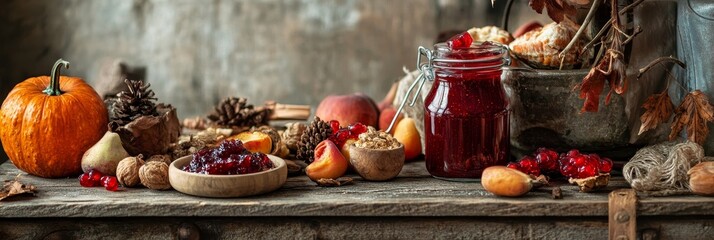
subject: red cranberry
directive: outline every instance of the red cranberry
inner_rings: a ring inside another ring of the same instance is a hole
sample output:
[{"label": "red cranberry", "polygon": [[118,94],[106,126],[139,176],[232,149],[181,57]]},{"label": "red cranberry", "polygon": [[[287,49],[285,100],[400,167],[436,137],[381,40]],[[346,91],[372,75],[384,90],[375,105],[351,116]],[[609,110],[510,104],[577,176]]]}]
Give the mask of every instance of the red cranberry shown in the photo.
[{"label": "red cranberry", "polygon": [[536,159],[541,170],[542,171],[550,173],[554,172],[558,172],[558,155],[555,151],[543,148],[539,148],[537,152],[535,159]]},{"label": "red cranberry", "polygon": [[340,130],[340,123],[336,120],[332,120],[330,121],[329,122],[330,126],[333,131],[333,133],[335,133]]},{"label": "red cranberry", "polygon": [[572,165],[568,164],[563,164],[565,165],[561,165],[560,171],[562,175],[569,178],[573,178],[577,177],[578,171],[577,173],[578,168]]},{"label": "red cranberry", "polygon": [[349,126],[349,130],[353,137],[357,138],[360,134],[367,132],[368,129],[367,126],[361,123],[357,122]]},{"label": "red cranberry", "polygon": [[587,156],[579,155],[577,156],[571,157],[569,163],[577,167],[581,167],[586,165],[588,162]]},{"label": "red cranberry", "polygon": [[89,174],[88,173],[84,173],[80,175],[79,178],[80,185],[84,187],[93,187],[95,186],[93,181],[91,179]]},{"label": "red cranberry", "polygon": [[575,157],[576,156],[581,155],[579,151],[575,149],[568,151],[567,156],[571,157]]},{"label": "red cranberry", "polygon": [[519,166],[520,164],[521,168],[525,173],[537,176],[540,175],[540,169],[537,162],[533,157],[529,156],[524,156],[519,162]]},{"label": "red cranberry", "polygon": [[352,138],[352,135],[349,130],[345,129],[341,129],[332,136],[334,136],[333,141],[338,147],[342,148],[342,147],[346,142],[348,139]]},{"label": "red cranberry", "polygon": [[603,173],[610,173],[612,169],[613,163],[614,162],[610,159],[608,158],[601,158],[598,165],[599,171]]},{"label": "red cranberry", "polygon": [[588,164],[578,168],[578,178],[585,178],[595,176],[597,175],[598,171],[597,165],[594,165]]},{"label": "red cranberry", "polygon": [[506,167],[521,171],[520,166],[518,163],[514,162],[511,162],[507,164]]},{"label": "red cranberry", "polygon": [[119,184],[116,177],[112,176],[104,176],[101,178],[102,182],[102,186],[104,186],[106,190],[113,191],[117,191],[118,189]]},{"label": "red cranberry", "polygon": [[463,32],[452,37],[446,41],[447,45],[452,49],[454,49],[465,48],[470,47],[473,42],[473,37],[467,32]]},{"label": "red cranberry", "polygon": [[183,167],[184,171],[196,173],[224,175],[231,174],[243,174],[257,172],[273,168],[273,164],[265,154],[261,153],[252,153],[248,151],[243,147],[242,142],[234,140],[228,140],[221,143],[217,148],[201,150],[193,154],[193,158],[189,164]]},{"label": "red cranberry", "polygon": [[89,180],[92,182],[93,186],[101,186],[101,178],[105,175],[98,170],[92,169],[88,172]]}]

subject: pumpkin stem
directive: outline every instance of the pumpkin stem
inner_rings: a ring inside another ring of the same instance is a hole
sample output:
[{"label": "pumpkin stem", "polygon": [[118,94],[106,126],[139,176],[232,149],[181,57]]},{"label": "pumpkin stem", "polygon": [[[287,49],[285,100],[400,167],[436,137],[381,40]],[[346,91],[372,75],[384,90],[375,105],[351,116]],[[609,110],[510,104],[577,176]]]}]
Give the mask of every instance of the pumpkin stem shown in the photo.
[{"label": "pumpkin stem", "polygon": [[59,77],[60,79],[60,69],[63,67],[67,69],[69,68],[69,62],[62,59],[58,59],[52,67],[50,79],[50,83],[49,85],[43,92],[51,96],[56,96],[61,94]]}]

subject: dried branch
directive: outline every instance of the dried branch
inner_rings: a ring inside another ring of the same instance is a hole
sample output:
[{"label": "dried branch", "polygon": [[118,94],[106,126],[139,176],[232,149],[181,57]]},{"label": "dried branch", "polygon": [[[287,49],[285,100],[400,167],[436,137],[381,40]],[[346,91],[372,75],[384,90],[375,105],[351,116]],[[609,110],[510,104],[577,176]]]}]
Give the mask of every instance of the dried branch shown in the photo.
[{"label": "dried branch", "polygon": [[671,62],[675,63],[681,67],[686,69],[686,64],[680,60],[674,57],[670,56],[668,57],[661,57],[654,60],[650,63],[644,67],[640,69],[638,74],[637,77],[638,79],[646,72],[656,65],[662,63],[667,62]]},{"label": "dried branch", "polygon": [[[592,39],[592,40],[585,45],[582,50],[583,52],[597,44],[603,42],[602,38],[601,40],[602,35],[606,33],[612,25],[614,20],[613,18],[613,20],[606,22],[600,30]],[[643,2],[645,0],[638,0],[620,10],[618,13],[620,15],[624,15],[629,11]],[[633,36],[640,33],[636,32]],[[585,27],[585,23],[582,27],[580,28]],[[597,63],[597,61],[594,62]],[[625,41],[628,42],[630,41]]]},{"label": "dried branch", "polygon": [[578,30],[567,46],[559,53],[559,57],[561,58],[561,63],[560,68],[562,71],[563,65],[563,61],[567,52],[571,50],[571,49],[579,39],[582,34],[589,24],[594,17],[595,13],[597,10],[599,6],[601,1],[599,0],[595,0],[597,1],[594,1],[583,23]]},{"label": "dried branch", "polygon": [[638,0],[623,8],[619,11],[619,15],[623,15],[630,10],[637,6],[643,2],[645,1],[643,0]]},{"label": "dried branch", "polygon": [[[628,36],[628,38],[622,43],[623,45],[627,44],[634,39],[634,37],[638,35],[643,31],[641,27],[639,26],[637,26],[632,35]],[[622,33],[625,35],[627,34]]]}]

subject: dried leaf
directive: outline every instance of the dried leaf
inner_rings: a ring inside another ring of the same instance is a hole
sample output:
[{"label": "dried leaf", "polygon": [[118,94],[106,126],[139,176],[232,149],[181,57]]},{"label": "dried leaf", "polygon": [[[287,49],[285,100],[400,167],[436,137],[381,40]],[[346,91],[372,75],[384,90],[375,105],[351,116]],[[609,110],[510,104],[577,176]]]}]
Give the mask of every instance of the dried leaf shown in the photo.
[{"label": "dried leaf", "polygon": [[546,9],[549,16],[552,20],[558,23],[566,18],[570,18],[571,20],[575,20],[574,17],[577,13],[575,8],[568,3],[561,0],[529,0],[529,6],[541,15],[544,8]]},{"label": "dried leaf", "polygon": [[[626,70],[628,66],[624,61],[624,45],[628,42],[629,36],[618,29],[626,29],[619,19],[620,16],[617,8],[612,8],[610,14],[612,25],[607,31],[606,37],[600,38],[604,50],[604,54],[601,59],[583,80],[581,87],[580,98],[585,100],[583,107],[581,112],[598,112],[599,96],[602,92],[604,88],[605,80],[609,84],[610,90],[606,96],[605,103],[609,104],[613,92],[620,94],[626,93],[627,87],[627,79]],[[617,5],[617,0],[610,0],[613,6]]]},{"label": "dried leaf", "polygon": [[121,127],[115,124],[110,124],[112,131],[119,134],[123,145],[126,151],[133,155],[142,154],[146,156],[150,156],[167,153],[172,143],[177,142],[181,132],[181,126],[177,117],[176,109],[168,105],[160,104],[156,106],[160,116],[142,116]]},{"label": "dried leaf", "polygon": [[[580,93],[579,97],[582,99],[585,99],[581,112],[597,112],[599,107],[599,98],[604,88],[605,80],[605,75],[597,68],[592,68],[583,80],[580,89]],[[603,61],[601,65],[606,63]]]},{"label": "dried leaf", "polygon": [[671,140],[675,139],[686,126],[688,139],[701,145],[704,143],[708,135],[709,131],[707,123],[714,121],[714,107],[710,104],[706,95],[699,90],[696,90],[688,94],[687,94],[682,102],[676,110],[669,138]]},{"label": "dried leaf", "polygon": [[348,177],[341,177],[343,178],[334,179],[322,178],[317,180],[316,182],[318,186],[325,187],[338,187],[340,186],[353,184],[353,179]]},{"label": "dried leaf", "polygon": [[580,98],[585,100],[583,107],[580,112],[597,112],[599,108],[599,99],[600,95],[604,89],[604,85],[607,80],[610,88],[604,103],[609,104],[611,99],[612,93],[622,94],[627,91],[626,70],[627,66],[622,60],[621,51],[621,45],[615,44],[608,50],[606,55],[596,67],[592,68],[583,80],[580,92]]},{"label": "dried leaf", "polygon": [[654,129],[660,124],[669,120],[674,110],[674,106],[666,90],[665,92],[658,94],[654,94],[648,97],[642,106],[646,111],[642,114],[641,118],[641,126],[639,130],[638,135],[639,135],[649,130]]},{"label": "dried leaf", "polygon": [[569,183],[574,184],[579,186],[580,192],[591,192],[605,187],[609,184],[610,176],[609,172],[604,174],[599,174],[599,175],[586,178],[579,179],[571,178],[569,179]]},{"label": "dried leaf", "polygon": [[32,185],[28,184],[24,184],[22,183],[18,180],[19,176],[14,180],[10,180],[6,181],[3,188],[1,192],[0,190],[0,201],[4,200],[3,199],[18,195],[25,194],[34,194],[36,190],[36,187]]}]

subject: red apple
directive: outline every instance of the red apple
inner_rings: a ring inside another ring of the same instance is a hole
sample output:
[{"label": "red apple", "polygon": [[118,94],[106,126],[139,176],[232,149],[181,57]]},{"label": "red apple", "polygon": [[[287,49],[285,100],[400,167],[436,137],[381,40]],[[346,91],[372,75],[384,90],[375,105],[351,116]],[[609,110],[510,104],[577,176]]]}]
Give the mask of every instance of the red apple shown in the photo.
[{"label": "red apple", "polygon": [[[397,112],[397,109],[393,107],[388,107],[383,110],[380,114],[379,121],[379,129],[383,131],[386,131]],[[394,125],[396,126],[399,122],[399,121],[403,119],[403,114],[400,113]],[[393,133],[393,129],[392,132],[390,133]]]},{"label": "red apple", "polygon": [[336,120],[344,127],[357,122],[370,126],[376,127],[378,118],[378,110],[376,105],[372,99],[365,95],[360,93],[348,95],[331,95],[326,97],[317,107],[315,115],[325,121]]}]

